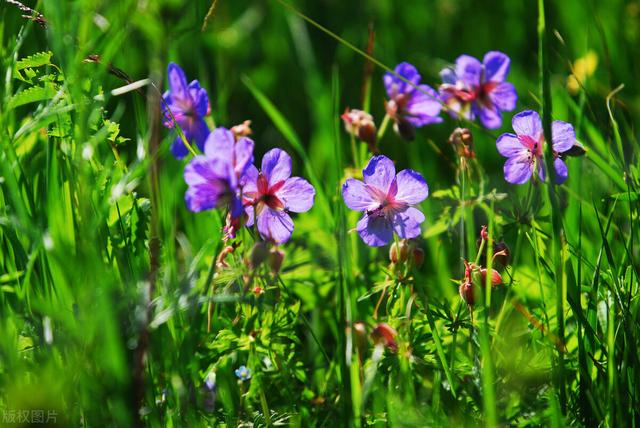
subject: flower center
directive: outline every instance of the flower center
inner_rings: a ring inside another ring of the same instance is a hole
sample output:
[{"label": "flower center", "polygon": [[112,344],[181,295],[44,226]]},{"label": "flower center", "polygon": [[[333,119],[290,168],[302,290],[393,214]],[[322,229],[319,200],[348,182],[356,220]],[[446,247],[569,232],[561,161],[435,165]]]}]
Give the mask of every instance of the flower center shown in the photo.
[{"label": "flower center", "polygon": [[284,180],[279,182],[270,187],[267,178],[260,172],[257,181],[258,194],[257,203],[265,205],[272,209],[278,210],[282,210],[285,208],[284,204],[276,194],[280,190],[284,184]]}]

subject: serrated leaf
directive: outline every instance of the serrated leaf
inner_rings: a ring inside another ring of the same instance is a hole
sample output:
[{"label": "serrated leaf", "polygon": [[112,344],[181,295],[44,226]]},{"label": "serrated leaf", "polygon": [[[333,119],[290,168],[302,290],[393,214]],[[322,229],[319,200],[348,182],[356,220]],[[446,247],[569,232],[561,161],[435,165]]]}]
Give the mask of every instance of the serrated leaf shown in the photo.
[{"label": "serrated leaf", "polygon": [[44,52],[40,52],[24,58],[16,62],[15,69],[17,70],[21,70],[49,65],[51,64],[51,60],[53,53],[49,51]]},{"label": "serrated leaf", "polygon": [[48,86],[35,86],[24,90],[11,97],[7,104],[9,110],[25,104],[41,101],[53,98],[58,91],[52,86],[46,85]]}]

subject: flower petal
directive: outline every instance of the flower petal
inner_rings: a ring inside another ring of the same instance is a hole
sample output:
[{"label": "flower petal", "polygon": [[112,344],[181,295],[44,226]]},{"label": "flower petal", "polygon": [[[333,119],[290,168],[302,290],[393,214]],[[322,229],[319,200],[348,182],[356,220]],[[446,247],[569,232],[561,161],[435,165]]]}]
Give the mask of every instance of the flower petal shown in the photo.
[{"label": "flower petal", "polygon": [[510,82],[504,82],[499,84],[489,92],[489,97],[491,101],[499,110],[504,111],[511,111],[515,109],[517,102],[518,97],[515,88]]},{"label": "flower petal", "polygon": [[183,70],[175,63],[171,62],[168,66],[168,72],[167,70],[169,86],[173,100],[184,101],[188,100],[188,90],[186,77]]},{"label": "flower petal", "polygon": [[490,51],[484,56],[483,63],[485,70],[485,81],[504,82],[509,71],[510,65],[510,58],[504,53],[497,51]]},{"label": "flower petal", "polygon": [[364,182],[368,185],[374,187],[386,196],[395,177],[395,168],[393,162],[385,156],[381,155],[372,157],[363,171]]},{"label": "flower petal", "polygon": [[283,210],[274,210],[263,204],[262,207],[257,214],[257,228],[261,236],[266,240],[271,240],[278,244],[282,244],[288,241],[292,234],[294,227],[291,217]]},{"label": "flower petal", "polygon": [[259,171],[255,166],[250,164],[247,168],[245,172],[240,180],[240,185],[242,186],[243,194],[246,203],[252,204],[254,199],[258,197],[258,192],[257,183],[259,175]]},{"label": "flower petal", "polygon": [[171,146],[171,151],[174,157],[179,160],[185,157],[189,152],[188,148],[187,147],[184,143],[181,136],[179,134],[174,140]]},{"label": "flower petal", "polygon": [[356,229],[364,243],[370,246],[375,247],[383,246],[390,242],[393,236],[393,229],[391,224],[385,217],[379,216],[369,216],[365,214],[358,222]]},{"label": "flower petal", "polygon": [[427,198],[429,191],[427,183],[423,176],[416,171],[410,169],[406,169],[399,172],[396,179],[397,181],[398,192],[395,196],[395,200],[403,202],[410,205],[418,204]]},{"label": "flower petal", "polygon": [[395,67],[395,73],[401,76],[408,81],[412,83],[410,84],[404,80],[397,77],[393,74],[388,72],[384,75],[383,80],[388,96],[392,98],[398,94],[411,93],[421,80],[421,77],[417,70],[413,65],[406,62],[402,62]]},{"label": "flower petal", "polygon": [[206,141],[210,133],[208,126],[202,118],[197,118],[193,123],[185,132],[185,136],[191,144],[195,143],[200,151],[204,151]]},{"label": "flower petal", "polygon": [[427,85],[419,85],[410,97],[406,107],[406,120],[414,126],[419,127],[429,124],[442,122],[442,119],[438,116],[441,110],[441,101],[436,91]]},{"label": "flower petal", "polygon": [[539,158],[536,164],[538,175],[541,181],[544,182],[546,181],[546,165],[543,158]]},{"label": "flower petal", "polygon": [[425,218],[424,214],[418,209],[410,206],[408,209],[395,215],[393,221],[393,228],[400,238],[415,238],[421,234],[421,230],[420,226],[423,221],[424,223]]},{"label": "flower petal", "polygon": [[554,167],[556,175],[556,184],[562,184],[567,180],[568,176],[568,169],[566,163],[560,158],[558,157],[554,159]]},{"label": "flower petal", "polygon": [[189,93],[194,105],[196,114],[200,117],[207,116],[210,112],[210,105],[208,95],[206,90],[201,87],[198,80],[193,80],[188,86]]},{"label": "flower petal", "polygon": [[266,153],[263,157],[261,171],[267,179],[270,187],[280,182],[285,180],[291,176],[291,158],[285,151],[275,148]]},{"label": "flower petal", "polygon": [[574,129],[572,125],[566,122],[557,120],[552,123],[552,142],[554,151],[561,153],[570,150],[576,142],[576,137]]},{"label": "flower petal", "polygon": [[362,211],[372,210],[378,207],[382,201],[380,201],[375,197],[375,193],[371,192],[368,185],[359,180],[358,180],[349,177],[343,185],[342,192],[343,199],[348,208],[357,211],[364,212]]},{"label": "flower petal", "polygon": [[246,205],[245,207],[244,205],[244,210],[247,217],[245,224],[248,227],[252,227],[254,223],[254,207],[251,205]]},{"label": "flower petal", "polygon": [[457,77],[454,70],[448,67],[440,71],[440,76],[444,84],[456,85]]},{"label": "flower petal", "polygon": [[476,115],[478,115],[483,126],[488,129],[496,129],[502,127],[502,119],[500,111],[494,105],[488,104],[490,105],[477,106],[475,107]]},{"label": "flower petal", "polygon": [[234,169],[237,175],[237,176],[241,177],[245,173],[249,166],[251,166],[254,159],[253,153],[254,147],[254,143],[251,139],[243,137],[236,142],[234,146]]},{"label": "flower petal", "polygon": [[228,171],[224,163],[213,161],[203,156],[195,156],[186,166],[184,172],[184,180],[189,186],[185,195],[185,199],[187,206],[190,210],[195,212],[214,208],[220,203],[220,199],[235,192],[229,187],[229,183],[226,177]]},{"label": "flower petal", "polygon": [[233,133],[224,127],[218,127],[209,134],[204,146],[204,152],[207,157],[213,159],[219,159],[229,161],[233,158],[233,151],[235,140]]},{"label": "flower petal", "polygon": [[509,133],[505,133],[500,136],[497,141],[496,144],[498,152],[503,156],[509,158],[515,157],[519,157],[526,154],[528,149],[524,146],[515,134]]},{"label": "flower petal", "polygon": [[225,193],[226,188],[222,182],[218,181],[200,184],[189,187],[185,194],[185,201],[188,209],[194,212],[197,212],[210,209],[217,207]]},{"label": "flower petal", "polygon": [[184,177],[185,182],[189,185],[194,185],[227,178],[228,173],[227,165],[221,162],[210,159],[200,155],[195,157],[185,166]]},{"label": "flower petal", "polygon": [[359,180],[349,178],[342,186],[342,198],[349,209],[356,211],[367,211],[376,209],[382,202],[386,196],[386,193],[371,191],[370,187]]},{"label": "flower petal", "polygon": [[510,157],[505,163],[504,168],[504,176],[506,181],[513,184],[523,184],[529,180],[533,171],[533,164],[526,156]]},{"label": "flower petal", "polygon": [[305,179],[298,177],[291,177],[286,180],[282,188],[275,193],[277,197],[284,201],[285,209],[294,212],[306,212],[314,205],[315,190],[313,186]]},{"label": "flower petal", "polygon": [[540,117],[537,112],[530,110],[525,110],[515,115],[512,120],[512,126],[517,135],[521,136],[530,136],[534,141],[539,141],[540,137],[542,134],[542,125]]},{"label": "flower petal", "polygon": [[474,57],[467,55],[460,55],[456,61],[456,76],[466,85],[471,88],[479,86],[483,70],[482,64]]}]

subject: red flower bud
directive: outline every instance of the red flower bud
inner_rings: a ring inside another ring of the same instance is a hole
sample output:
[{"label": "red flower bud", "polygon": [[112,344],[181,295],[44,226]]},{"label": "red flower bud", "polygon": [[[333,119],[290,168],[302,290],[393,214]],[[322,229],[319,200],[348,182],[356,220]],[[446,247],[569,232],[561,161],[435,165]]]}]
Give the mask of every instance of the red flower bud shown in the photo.
[{"label": "red flower bud", "polygon": [[379,323],[374,329],[371,335],[373,340],[377,344],[382,344],[394,352],[397,352],[398,347],[395,339],[397,335],[396,330],[389,325],[385,323]]},{"label": "red flower bud", "polygon": [[395,264],[402,263],[406,262],[408,258],[409,254],[409,243],[405,240],[401,240],[393,243],[390,248],[389,253],[389,257],[391,262]]},{"label": "red flower bud", "polygon": [[420,248],[416,247],[413,251],[413,257],[416,268],[420,268],[422,265],[424,261],[425,255],[425,251]]},{"label": "red flower bud", "polygon": [[273,248],[269,255],[269,265],[271,269],[274,273],[278,273],[280,271],[285,255],[284,251],[277,248]]},{"label": "red flower bud", "polygon": [[347,108],[345,112],[341,117],[345,125],[345,128],[347,132],[356,136],[371,147],[375,147],[377,136],[377,130],[372,116],[368,113],[364,111],[355,109],[349,109]]},{"label": "red flower bud", "polygon": [[480,233],[481,239],[486,241],[488,240],[488,236],[487,227],[488,226],[484,225],[481,227],[481,231]]},{"label": "red flower bud", "polygon": [[[492,269],[491,279],[491,283],[492,287],[502,284],[502,279],[500,273],[494,269]],[[486,285],[486,281],[487,269],[484,268],[480,270],[482,282],[482,286],[484,287]]]},{"label": "red flower bud", "polygon": [[459,293],[461,297],[469,306],[473,306],[474,304],[474,293],[472,283],[471,281],[465,281],[460,285],[459,289]]}]

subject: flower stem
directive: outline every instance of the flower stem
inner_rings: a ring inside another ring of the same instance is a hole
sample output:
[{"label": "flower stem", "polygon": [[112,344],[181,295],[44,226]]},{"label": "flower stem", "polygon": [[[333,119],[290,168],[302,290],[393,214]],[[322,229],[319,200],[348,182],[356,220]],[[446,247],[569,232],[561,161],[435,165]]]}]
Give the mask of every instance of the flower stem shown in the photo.
[{"label": "flower stem", "polygon": [[391,119],[389,115],[387,114],[386,114],[382,122],[377,134],[377,138],[378,144],[385,134],[387,128],[390,120]]},{"label": "flower stem", "polygon": [[361,165],[359,160],[359,156],[358,156],[355,137],[354,132],[350,132],[350,141],[353,159],[354,164],[357,169],[360,165]]}]

